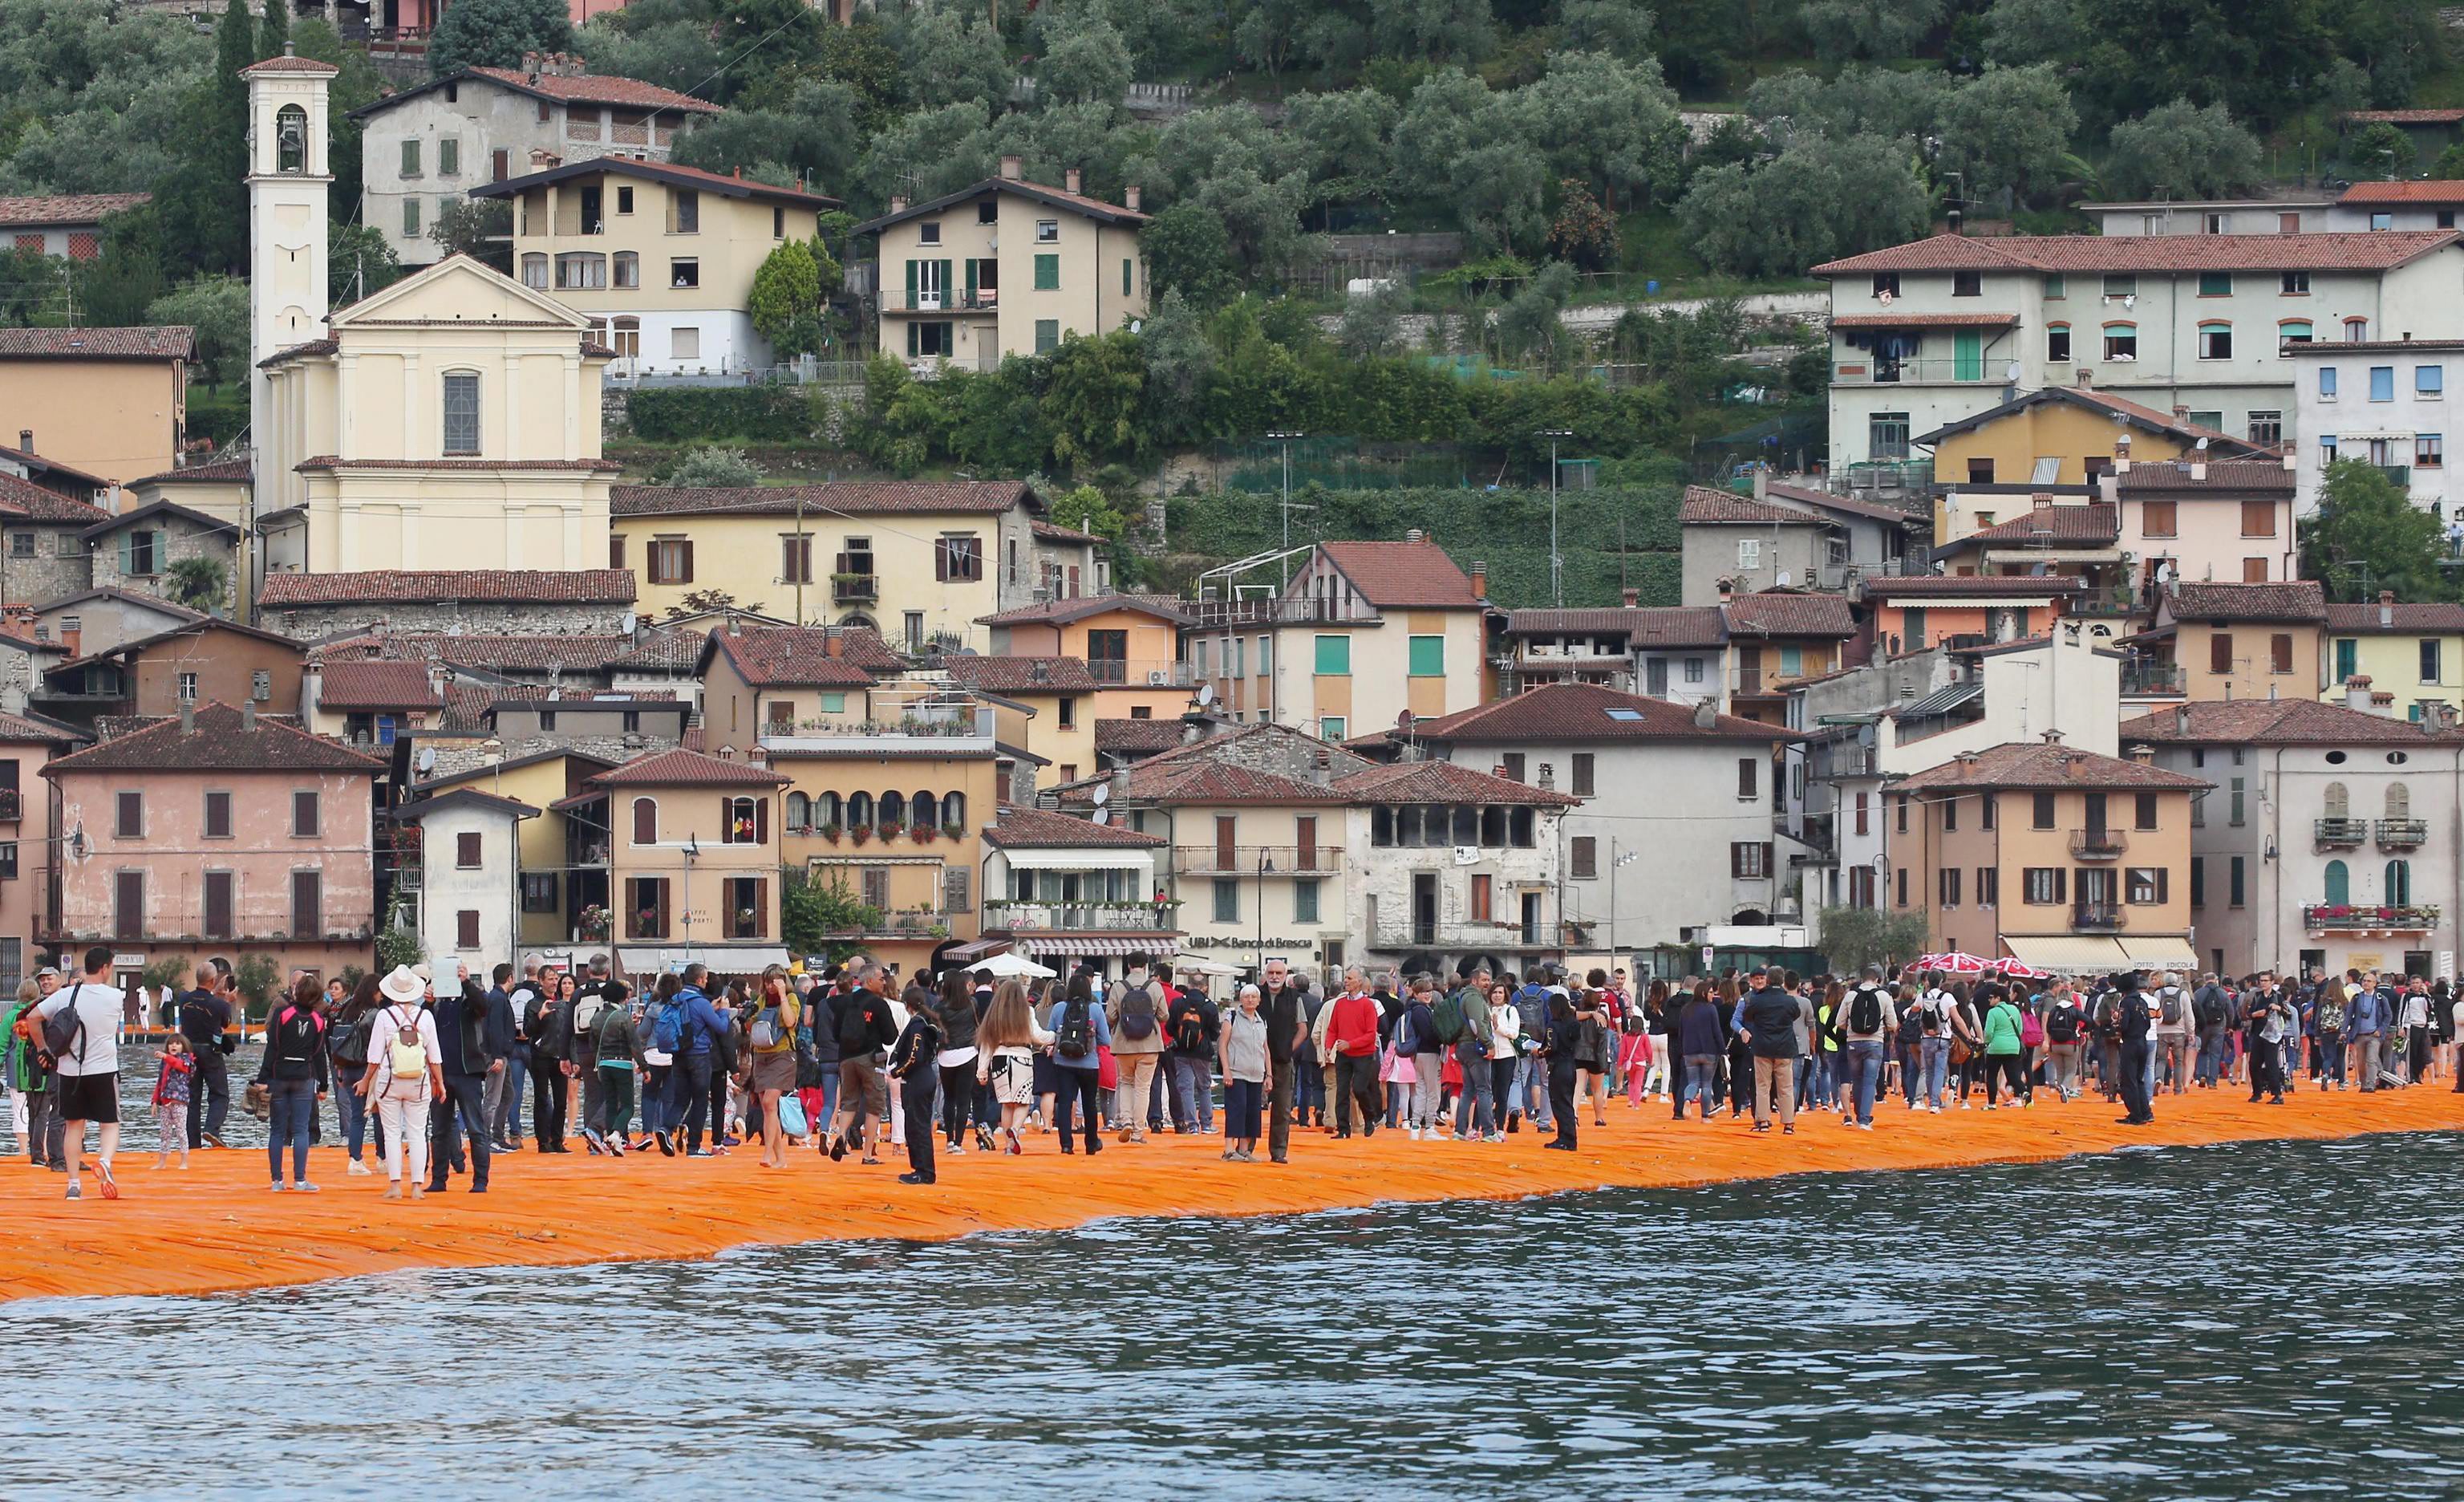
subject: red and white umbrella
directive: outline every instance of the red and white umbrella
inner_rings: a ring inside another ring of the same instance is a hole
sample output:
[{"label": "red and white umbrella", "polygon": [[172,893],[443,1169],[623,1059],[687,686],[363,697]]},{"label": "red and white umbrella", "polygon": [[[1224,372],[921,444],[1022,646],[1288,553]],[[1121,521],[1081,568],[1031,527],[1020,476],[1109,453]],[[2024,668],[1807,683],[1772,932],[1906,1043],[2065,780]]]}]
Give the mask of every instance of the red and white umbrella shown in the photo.
[{"label": "red and white umbrella", "polygon": [[1995,962],[1996,966],[2004,976],[2013,979],[2034,980],[2051,980],[2054,972],[2035,967],[2014,958],[2006,958]]},{"label": "red and white umbrella", "polygon": [[1980,975],[1989,968],[1989,961],[1966,952],[1951,951],[1919,958],[1906,968],[1920,973],[1933,971],[1956,975]]}]

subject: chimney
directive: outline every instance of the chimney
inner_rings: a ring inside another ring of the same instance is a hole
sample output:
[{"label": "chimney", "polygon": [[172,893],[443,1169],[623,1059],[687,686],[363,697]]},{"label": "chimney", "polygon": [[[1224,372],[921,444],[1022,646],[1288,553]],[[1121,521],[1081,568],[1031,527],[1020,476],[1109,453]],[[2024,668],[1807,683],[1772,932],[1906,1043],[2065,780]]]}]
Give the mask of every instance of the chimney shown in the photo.
[{"label": "chimney", "polygon": [[1621,592],[1621,601],[1624,607],[1631,609],[1639,607],[1639,589],[1635,587],[1626,587]]},{"label": "chimney", "polygon": [[892,195],[889,201],[889,212],[893,215],[903,212],[909,205],[909,201],[904,195]]},{"label": "chimney", "polygon": [[2037,493],[2031,496],[2032,508],[2039,511],[2051,509],[2055,502],[2055,497],[2049,493]]},{"label": "chimney", "polygon": [[29,454],[34,453],[34,433],[33,429],[20,430],[19,437],[20,441],[18,446],[21,451]]},{"label": "chimney", "polygon": [[2079,389],[2085,390],[2093,387],[2093,371],[2091,367],[2079,366],[2075,368],[2075,387]]},{"label": "chimney", "polygon": [[1973,750],[1965,750],[1955,754],[1955,761],[1960,764],[1962,777],[1971,774],[1981,759],[1979,753]]},{"label": "chimney", "polygon": [[2187,737],[2190,731],[2191,714],[2187,703],[2176,705],[2173,712],[2174,729],[2177,736]]},{"label": "chimney", "polygon": [[185,698],[180,701],[179,714],[181,732],[184,736],[193,734],[195,730],[193,702]]},{"label": "chimney", "polygon": [[1722,605],[1727,605],[1732,602],[1734,594],[1734,583],[1730,578],[1723,577],[1717,581],[1717,589],[1719,600]]},{"label": "chimney", "polygon": [[1475,561],[1470,567],[1469,573],[1472,591],[1476,600],[1485,601],[1487,597],[1487,563],[1484,561]]},{"label": "chimney", "polygon": [[241,715],[242,728],[244,732],[253,732],[257,726],[257,714],[253,699],[243,699],[241,706]]},{"label": "chimney", "polygon": [[2345,679],[2345,706],[2351,710],[2366,712],[2370,709],[2370,677],[2365,674],[2355,674]]},{"label": "chimney", "polygon": [[1074,166],[1064,169],[1064,188],[1067,192],[1077,194],[1082,191],[1082,173],[1080,168]]},{"label": "chimney", "polygon": [[1125,186],[1123,207],[1133,211],[1139,211],[1141,208],[1141,187],[1135,183]]},{"label": "chimney", "polygon": [[1000,175],[1002,180],[1011,181],[1021,181],[1023,176],[1023,158],[1015,154],[1007,154],[1000,158]]},{"label": "chimney", "polygon": [[1420,528],[1410,528],[1404,533],[1403,541],[1410,543],[1419,543],[1425,540],[1425,533]]},{"label": "chimney", "polygon": [[2392,628],[2392,607],[2395,597],[2392,590],[2382,590],[2379,595],[2379,623],[2382,629]]},{"label": "chimney", "polygon": [[2128,754],[2130,760],[2142,765],[2152,764],[2154,753],[2152,745],[2145,743],[2138,743],[2130,747]]},{"label": "chimney", "polygon": [[1118,802],[1127,798],[1130,790],[1130,776],[1129,769],[1125,767],[1116,767],[1111,771],[1110,779],[1110,799],[1113,802]]},{"label": "chimney", "polygon": [[2066,776],[2075,776],[2085,764],[2088,756],[2085,752],[2073,748],[2065,748],[2063,755],[2064,771]]},{"label": "chimney", "polygon": [[1964,213],[1961,209],[1954,207],[1947,210],[1947,228],[1949,234],[1956,236],[1964,233]]},{"label": "chimney", "polygon": [[2371,696],[2373,713],[2384,715],[2391,714],[2394,697],[2392,691],[2374,691]]},{"label": "chimney", "polygon": [[2172,414],[2177,424],[2188,426],[2190,410],[2186,404],[2175,404],[2172,409]]},{"label": "chimney", "polygon": [[542,72],[544,58],[540,53],[535,50],[523,52],[520,58],[520,71],[535,78]]},{"label": "chimney", "polygon": [[2042,740],[2049,745],[2060,745],[2063,733],[2058,729],[2049,729],[2042,733]]}]

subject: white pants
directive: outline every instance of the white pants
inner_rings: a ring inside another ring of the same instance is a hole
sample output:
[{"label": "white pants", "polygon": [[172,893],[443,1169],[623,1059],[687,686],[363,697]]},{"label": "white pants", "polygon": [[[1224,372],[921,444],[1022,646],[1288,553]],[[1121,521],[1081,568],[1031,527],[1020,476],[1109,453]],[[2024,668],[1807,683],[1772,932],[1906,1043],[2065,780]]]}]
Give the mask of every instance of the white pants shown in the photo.
[{"label": "white pants", "polygon": [[428,1167],[429,1115],[428,1099],[384,1096],[379,1103],[380,1117],[385,1133],[386,1177],[395,1183],[405,1182],[405,1156],[407,1152],[409,1182],[424,1182]]},{"label": "white pants", "polygon": [[1669,1049],[1670,1038],[1665,1034],[1656,1033],[1648,1035],[1652,1057],[1642,1087],[1642,1093],[1649,1094],[1656,1092],[1664,1095],[1671,1092],[1677,1071],[1672,1069]]},{"label": "white pants", "polygon": [[15,1140],[14,1154],[21,1156],[29,1154],[29,1127],[28,1099],[22,1092],[11,1090],[8,1093],[11,1111],[11,1122]]}]

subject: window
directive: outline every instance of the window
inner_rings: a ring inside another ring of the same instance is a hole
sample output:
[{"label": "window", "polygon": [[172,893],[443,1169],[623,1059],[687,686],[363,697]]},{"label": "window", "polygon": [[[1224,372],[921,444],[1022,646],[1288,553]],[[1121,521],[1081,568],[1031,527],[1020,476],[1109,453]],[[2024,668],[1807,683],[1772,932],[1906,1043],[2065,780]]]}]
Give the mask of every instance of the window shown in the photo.
[{"label": "window", "polygon": [[2255,444],[2275,445],[2282,441],[2282,419],[2280,410],[2263,410],[2254,409],[2248,415],[2248,433],[2250,441]]},{"label": "window", "polygon": [[1124,257],[1121,262],[1121,294],[1126,298],[1133,295],[1133,258]]},{"label": "window", "polygon": [[1041,219],[1036,222],[1035,241],[1040,244],[1056,244],[1059,239],[1058,220]]},{"label": "window", "polygon": [[2417,396],[2431,399],[2440,399],[2443,395],[2443,366],[2432,364],[2415,366],[2414,375],[2414,389]]},{"label": "window", "polygon": [[670,286],[674,289],[696,289],[700,284],[698,257],[676,257],[671,259]]},{"label": "window", "polygon": [[2368,319],[2360,317],[2346,318],[2343,324],[2344,341],[2348,342],[2367,342],[2369,336]]},{"label": "window", "polygon": [[1770,843],[1737,842],[1731,845],[1732,878],[1741,879],[1764,879],[1770,873]]},{"label": "window", "polygon": [[192,672],[184,672],[177,674],[177,692],[180,702],[192,704],[198,701],[199,694],[198,674]]},{"label": "window", "polygon": [[2066,901],[2067,869],[2059,867],[2026,868],[2023,872],[2023,902],[2033,905],[2059,905]]},{"label": "window", "polygon": [[2438,433],[2415,433],[2413,466],[2424,469],[2438,469],[2443,467],[2443,436]]},{"label": "window", "polygon": [[522,912],[528,914],[551,914],[559,912],[558,878],[555,872],[524,872],[520,879],[520,903]]},{"label": "window", "polygon": [[1525,782],[1527,778],[1525,754],[1520,752],[1508,752],[1501,755],[1499,775],[1517,783]]},{"label": "window", "polygon": [[422,157],[423,144],[417,137],[402,140],[400,150],[401,163],[400,175],[407,178],[423,176]]},{"label": "window", "polygon": [[2202,360],[2229,360],[2233,353],[2233,340],[2231,324],[2222,322],[2202,322],[2198,330],[2198,358]]},{"label": "window", "polygon": [[2127,323],[2106,324],[2104,331],[2103,359],[2109,362],[2125,362],[2136,361],[2137,334],[2135,325]]},{"label": "window", "polygon": [[1877,412],[1869,415],[1869,457],[1879,460],[1889,459],[1903,459],[1907,457],[1911,431],[1908,413],[1903,412]]},{"label": "window", "polygon": [[1760,762],[1753,757],[1744,757],[1737,760],[1737,797],[1741,800],[1752,800],[1758,796],[1759,781],[1758,770]]},{"label": "window", "polygon": [[321,874],[315,871],[296,871],[291,876],[291,935],[295,938],[308,938],[320,935],[323,931],[321,909]]},{"label": "window", "polygon": [[2246,500],[2241,503],[2241,535],[2247,538],[2271,538],[2277,535],[2277,506],[2273,501]]},{"label": "window", "polygon": [[1995,461],[1992,457],[1970,457],[1968,461],[1968,479],[1972,484],[1990,484],[1994,482]]},{"label": "window", "polygon": [[2384,871],[2383,901],[2389,906],[2403,907],[2410,905],[2409,873],[2409,861],[2402,859],[2394,859],[2387,862]]},{"label": "window", "polygon": [[1445,673],[1445,638],[1441,635],[1414,635],[1408,640],[1408,674],[1417,677],[1432,676],[1442,677]]},{"label": "window", "polygon": [[1594,796],[1595,787],[1595,757],[1594,753],[1578,752],[1572,755],[1571,793],[1577,796]]},{"label": "window", "polygon": [[1314,674],[1323,676],[1348,676],[1350,673],[1350,638],[1344,635],[1319,635],[1315,637]]},{"label": "window", "polygon": [[456,916],[456,949],[467,951],[476,949],[480,942],[480,913],[476,910],[458,910]]},{"label": "window", "polygon": [[2067,323],[2048,324],[2046,339],[2046,359],[2057,363],[2068,363],[2072,358],[2071,326]]},{"label": "window", "polygon": [[2279,277],[2279,294],[2285,296],[2307,296],[2310,290],[2310,274],[2306,271],[2284,271]]},{"label": "window", "polygon": [[1705,661],[1700,657],[1688,657],[1683,660],[1683,681],[1690,685],[1701,685],[1705,679]]},{"label": "window", "polygon": [[1957,798],[1954,796],[1940,803],[1943,829],[1947,831],[1955,831],[1958,828],[1958,817],[1959,806]]},{"label": "window", "polygon": [[936,221],[925,221],[918,224],[919,244],[927,246],[938,246],[941,242],[941,224]]},{"label": "window", "polygon": [[648,548],[648,568],[650,584],[688,584],[693,580],[693,547],[690,539],[653,538]]},{"label": "window", "polygon": [[620,251],[612,255],[612,285],[619,290],[637,290],[640,285],[639,256],[637,252]]},{"label": "window", "polygon": [[2231,633],[2221,630],[2211,631],[2210,638],[2210,673],[2228,676],[2233,670],[2234,651]]},{"label": "window", "polygon": [[1998,869],[1991,867],[1978,867],[1975,873],[1975,903],[1981,907],[1991,907],[1998,905]]},{"label": "window", "polygon": [[2320,436],[2321,461],[2322,468],[2333,464],[2338,456],[2338,442],[2336,434],[2328,433]]},{"label": "window", "polygon": [[632,877],[626,880],[626,906],[625,920],[627,937],[632,939],[665,939],[670,931],[670,910],[669,880],[659,877]]},{"label": "window", "polygon": [[1908,905],[1908,875],[1906,867],[1900,867],[1895,873],[1895,900],[1898,907],[1905,909]]},{"label": "window", "polygon": [[2245,824],[2246,784],[2243,777],[2233,777],[2229,783],[2229,825],[2239,828]]},{"label": "window", "polygon": [[235,874],[228,871],[209,871],[203,874],[203,934],[209,939],[230,939],[235,937]]},{"label": "window", "polygon": [[1056,349],[1060,342],[1060,327],[1058,319],[1040,319],[1035,320],[1035,349],[1038,354],[1048,353]]},{"label": "window", "polygon": [[1963,880],[1963,872],[1959,867],[1945,867],[1938,872],[1938,905],[1944,909],[1957,908],[1961,902]]},{"label": "window", "polygon": [[2203,297],[2229,297],[2233,293],[2233,276],[2228,272],[2206,272],[2199,275],[2198,296]]},{"label": "window", "polygon": [[632,823],[632,844],[636,846],[649,846],[657,843],[657,806],[654,799],[644,797],[634,799],[631,809]]},{"label": "window", "polygon": [[438,142],[438,167],[440,175],[448,177],[457,176],[459,172],[459,138],[446,137]]},{"label": "window", "polygon": [[[9,549],[11,557],[28,559],[35,555],[35,536],[31,533],[13,533],[9,538]],[[75,539],[63,538],[63,541],[73,541]]]},{"label": "window", "polygon": [[232,837],[231,795],[229,791],[209,790],[203,795],[203,836],[209,839],[229,839]]},{"label": "window", "polygon": [[2374,366],[2368,368],[2368,398],[2372,403],[2392,401],[2394,366]]},{"label": "window", "polygon": [[1213,883],[1212,917],[1216,922],[1237,922],[1240,917],[1240,884],[1237,879],[1218,878]]},{"label": "window", "polygon": [[1037,254],[1033,261],[1033,286],[1035,290],[1059,290],[1060,284],[1058,254]]},{"label": "window", "polygon": [[2107,298],[2117,298],[2136,295],[2136,277],[2134,274],[2105,274],[2101,279],[2102,296]]},{"label": "window", "polygon": [[321,833],[320,794],[314,789],[297,789],[292,796],[292,835],[296,838],[316,838]]},{"label": "window", "polygon": [[2174,501],[2151,501],[2142,502],[2142,533],[2148,538],[2173,538],[2178,536],[2178,503]]},{"label": "window", "polygon": [[670,232],[679,233],[698,233],[698,191],[672,188],[670,191],[671,214]]},{"label": "window", "polygon": [[994,224],[998,222],[998,198],[989,196],[977,202],[978,223],[982,224]]},{"label": "window", "polygon": [[1321,739],[1332,742],[1338,742],[1345,739],[1347,734],[1347,721],[1345,717],[1321,717],[1320,733]]},{"label": "window", "polygon": [[2288,633],[2273,633],[2270,639],[2270,670],[2273,674],[2287,674],[2293,671],[2294,637]]},{"label": "window", "polygon": [[1572,839],[1570,856],[1572,866],[1571,874],[1574,879],[1595,879],[1597,872],[1596,850],[1596,838],[1592,836],[1576,836]]},{"label": "window", "polygon": [[2369,228],[2373,231],[2384,231],[2391,228],[2391,213],[2385,211],[2373,211],[2369,216]]},{"label": "window", "polygon": [[781,536],[781,582],[791,584],[812,584],[812,538],[810,534],[789,534]]},{"label": "window", "polygon": [[935,540],[935,575],[937,580],[948,582],[977,582],[983,578],[983,553],[980,537],[971,534],[944,534]]},{"label": "window", "polygon": [[2220,409],[2193,409],[2187,414],[2187,420],[2192,426],[2213,430],[2222,428],[2223,422],[2223,415]]},{"label": "window", "polygon": [[442,426],[443,451],[446,455],[476,455],[480,453],[479,376],[473,372],[449,372],[443,376]]},{"label": "window", "polygon": [[1909,810],[1910,799],[1903,795],[1895,799],[1895,832],[1907,833],[1909,827]]},{"label": "window", "polygon": [[1974,271],[1954,271],[1953,276],[1952,296],[1964,298],[1981,297],[1981,273]]},{"label": "window", "polygon": [[421,201],[414,197],[406,197],[402,204],[402,233],[407,238],[417,238],[421,233]]},{"label": "window", "polygon": [[2337,367],[2322,364],[2317,371],[2318,397],[2322,401],[2332,402],[2338,397],[2339,374]]},{"label": "window", "polygon": [[115,837],[123,840],[139,840],[143,838],[143,794],[135,791],[117,792],[115,803]]},{"label": "window", "polygon": [[558,289],[576,290],[602,290],[607,285],[606,255],[593,252],[571,252],[560,254],[556,258],[556,285]]},{"label": "window", "polygon": [[2066,275],[2057,273],[2046,276],[2043,281],[2043,295],[2046,299],[2057,300],[2066,298]]},{"label": "window", "polygon": [[1878,273],[1873,275],[1871,284],[1872,296],[1878,298],[1886,297],[1897,298],[1901,292],[1899,276],[1895,273]]},{"label": "window", "polygon": [[2125,874],[2125,901],[2135,905],[2154,905],[2167,901],[2168,868],[2129,868]]}]

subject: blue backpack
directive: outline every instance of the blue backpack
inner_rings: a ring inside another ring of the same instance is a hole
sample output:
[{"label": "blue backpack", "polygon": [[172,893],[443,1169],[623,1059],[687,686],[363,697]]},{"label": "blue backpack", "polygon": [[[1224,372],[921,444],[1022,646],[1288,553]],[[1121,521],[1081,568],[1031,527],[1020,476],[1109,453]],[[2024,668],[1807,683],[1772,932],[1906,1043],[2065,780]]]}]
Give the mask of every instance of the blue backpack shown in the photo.
[{"label": "blue backpack", "polygon": [[679,1005],[671,1003],[665,1005],[653,1004],[654,1016],[651,1025],[651,1047],[658,1051],[673,1055],[681,1050],[685,1009]]}]

